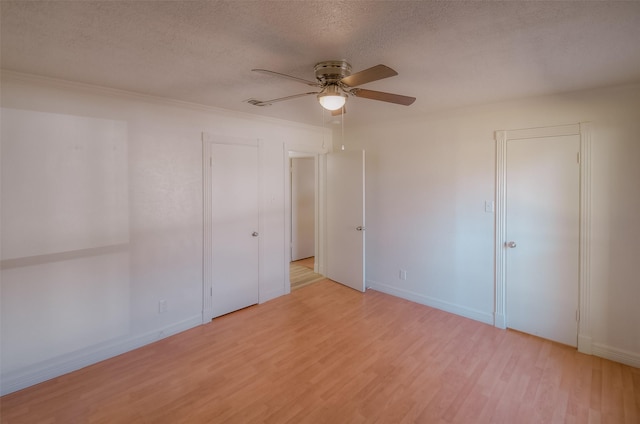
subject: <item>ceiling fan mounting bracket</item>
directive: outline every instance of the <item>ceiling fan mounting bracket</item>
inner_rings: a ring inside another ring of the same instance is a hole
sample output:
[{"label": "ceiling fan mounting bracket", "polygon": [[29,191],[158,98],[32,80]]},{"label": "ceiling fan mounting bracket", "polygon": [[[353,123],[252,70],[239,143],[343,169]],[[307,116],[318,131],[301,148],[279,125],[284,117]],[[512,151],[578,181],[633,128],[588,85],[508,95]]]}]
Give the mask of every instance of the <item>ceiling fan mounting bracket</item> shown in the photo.
[{"label": "ceiling fan mounting bracket", "polygon": [[342,79],[351,75],[352,68],[350,64],[343,60],[338,61],[325,61],[317,63],[314,68],[316,78],[322,85],[337,84]]}]

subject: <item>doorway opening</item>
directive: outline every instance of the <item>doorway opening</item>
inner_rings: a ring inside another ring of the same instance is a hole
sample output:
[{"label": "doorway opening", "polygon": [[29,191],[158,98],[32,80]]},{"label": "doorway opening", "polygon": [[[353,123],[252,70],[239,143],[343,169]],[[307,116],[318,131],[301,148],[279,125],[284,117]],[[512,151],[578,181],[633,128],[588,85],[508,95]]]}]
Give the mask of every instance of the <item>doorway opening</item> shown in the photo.
[{"label": "doorway opening", "polygon": [[317,256],[318,202],[317,190],[318,184],[318,167],[316,155],[308,153],[290,151],[288,155],[290,180],[289,189],[289,206],[290,212],[289,227],[290,231],[289,268],[290,290],[294,290],[321,280],[325,277],[317,272],[318,268],[316,261]]}]

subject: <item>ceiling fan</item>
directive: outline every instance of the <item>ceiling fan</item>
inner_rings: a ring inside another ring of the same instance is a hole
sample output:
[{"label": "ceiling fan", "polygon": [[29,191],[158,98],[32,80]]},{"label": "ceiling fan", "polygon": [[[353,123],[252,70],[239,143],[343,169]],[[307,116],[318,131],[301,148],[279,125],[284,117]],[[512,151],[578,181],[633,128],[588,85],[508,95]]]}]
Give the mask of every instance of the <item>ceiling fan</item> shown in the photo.
[{"label": "ceiling fan", "polygon": [[342,113],[347,97],[352,96],[410,106],[417,98],[402,95],[358,88],[357,86],[397,75],[396,71],[382,64],[351,74],[351,65],[342,59],[336,61],[325,61],[317,63],[314,68],[316,81],[311,81],[281,73],[263,69],[252,69],[252,71],[284,78],[299,82],[320,89],[320,91],[313,91],[274,99],[263,101],[252,99],[246,101],[256,106],[268,106],[274,103],[315,94],[323,108],[332,111],[334,115]]}]

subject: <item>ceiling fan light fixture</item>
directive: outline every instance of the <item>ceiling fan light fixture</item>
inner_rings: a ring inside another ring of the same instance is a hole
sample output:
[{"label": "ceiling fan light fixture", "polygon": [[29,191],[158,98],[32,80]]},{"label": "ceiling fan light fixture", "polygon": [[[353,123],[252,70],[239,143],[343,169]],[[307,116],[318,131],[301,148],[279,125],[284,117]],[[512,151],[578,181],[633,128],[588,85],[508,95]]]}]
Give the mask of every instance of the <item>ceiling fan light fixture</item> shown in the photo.
[{"label": "ceiling fan light fixture", "polygon": [[343,107],[346,102],[347,95],[339,89],[338,85],[328,85],[317,96],[320,103],[322,107],[328,110],[332,111],[337,110]]},{"label": "ceiling fan light fixture", "polygon": [[251,69],[253,71],[299,82],[316,88],[316,91],[309,92],[263,101],[251,99],[247,102],[256,106],[267,106],[274,103],[315,94],[319,102],[324,109],[332,111],[332,115],[345,114],[344,107],[347,97],[351,96],[408,106],[414,103],[415,97],[359,88],[358,86],[364,84],[398,75],[396,71],[384,65],[380,64],[356,73],[351,74],[351,65],[344,60],[318,62],[314,68],[316,82],[285,74],[264,69]]}]

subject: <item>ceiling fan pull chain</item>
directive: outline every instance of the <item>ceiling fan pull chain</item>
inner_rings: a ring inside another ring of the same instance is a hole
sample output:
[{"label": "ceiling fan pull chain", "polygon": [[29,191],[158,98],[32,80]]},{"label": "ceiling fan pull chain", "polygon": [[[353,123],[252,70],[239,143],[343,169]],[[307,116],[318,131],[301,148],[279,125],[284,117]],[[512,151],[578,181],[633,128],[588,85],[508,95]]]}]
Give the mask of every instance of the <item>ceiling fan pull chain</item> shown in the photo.
[{"label": "ceiling fan pull chain", "polygon": [[341,115],[342,133],[342,138],[341,136],[342,145],[341,150],[343,151],[345,150],[344,141],[344,106],[341,110]]}]

